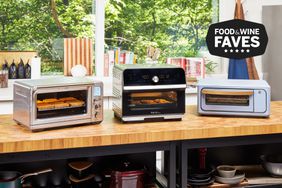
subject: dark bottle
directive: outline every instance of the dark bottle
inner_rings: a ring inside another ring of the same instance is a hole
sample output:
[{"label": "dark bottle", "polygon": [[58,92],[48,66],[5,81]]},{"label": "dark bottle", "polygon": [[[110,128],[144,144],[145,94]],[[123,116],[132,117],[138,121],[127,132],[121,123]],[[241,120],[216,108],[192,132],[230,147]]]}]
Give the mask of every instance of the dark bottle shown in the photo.
[{"label": "dark bottle", "polygon": [[14,61],[13,59],[13,61],[9,68],[9,79],[17,79],[17,67]]},{"label": "dark bottle", "polygon": [[25,78],[30,79],[31,77],[31,66],[29,64],[29,59],[28,61],[24,67],[25,77]]},{"label": "dark bottle", "polygon": [[6,59],[4,64],[2,64],[2,70],[4,70],[8,71],[9,69],[8,63]]},{"label": "dark bottle", "polygon": [[24,63],[22,59],[20,59],[20,63],[18,65],[18,78],[20,79],[24,79],[25,77],[25,70]]}]

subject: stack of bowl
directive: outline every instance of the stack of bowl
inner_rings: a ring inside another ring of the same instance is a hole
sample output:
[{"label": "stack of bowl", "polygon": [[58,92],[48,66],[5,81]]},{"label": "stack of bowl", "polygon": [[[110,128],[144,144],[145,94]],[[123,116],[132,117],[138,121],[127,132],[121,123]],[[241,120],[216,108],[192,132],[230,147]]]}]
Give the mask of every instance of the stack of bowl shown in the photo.
[{"label": "stack of bowl", "polygon": [[188,184],[192,186],[206,186],[212,184],[214,181],[213,174],[214,170],[212,169],[192,169],[188,171]]},{"label": "stack of bowl", "polygon": [[236,169],[235,167],[226,165],[220,165],[222,166],[218,166],[217,169],[218,174],[215,176],[215,180],[220,183],[233,185],[241,183],[245,178],[245,174],[244,173],[237,170]]}]

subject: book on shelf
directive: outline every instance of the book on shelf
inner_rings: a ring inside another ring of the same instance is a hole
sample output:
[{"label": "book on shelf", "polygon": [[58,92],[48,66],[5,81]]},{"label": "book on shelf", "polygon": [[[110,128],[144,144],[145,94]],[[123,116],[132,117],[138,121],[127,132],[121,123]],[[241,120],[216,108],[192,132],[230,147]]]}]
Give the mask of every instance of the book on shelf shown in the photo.
[{"label": "book on shelf", "polygon": [[188,86],[188,88],[195,88],[197,83],[199,79],[205,78],[206,71],[205,66],[205,62],[204,58],[192,57],[176,57],[174,58],[167,58],[167,64],[171,64],[176,65],[184,69],[186,77],[186,81]]},{"label": "book on shelf", "polygon": [[171,64],[176,65],[181,67],[185,70],[186,70],[187,60],[187,58],[183,57],[176,57],[174,58],[167,58],[167,64]]},{"label": "book on shelf", "polygon": [[110,76],[112,75],[113,67],[116,64],[136,64],[137,62],[137,54],[136,56],[133,52],[125,50],[121,50],[120,48],[115,48],[115,49],[107,51],[104,56],[104,76]]},{"label": "book on shelf", "polygon": [[120,48],[117,48],[114,50],[115,54],[114,52],[115,56],[115,64],[119,64],[120,62]]},{"label": "book on shelf", "polygon": [[179,66],[184,69],[185,73],[187,77],[198,78],[204,78],[206,70],[205,69],[205,63],[204,58],[192,57],[169,57],[171,58],[167,58],[167,64],[171,64]]}]

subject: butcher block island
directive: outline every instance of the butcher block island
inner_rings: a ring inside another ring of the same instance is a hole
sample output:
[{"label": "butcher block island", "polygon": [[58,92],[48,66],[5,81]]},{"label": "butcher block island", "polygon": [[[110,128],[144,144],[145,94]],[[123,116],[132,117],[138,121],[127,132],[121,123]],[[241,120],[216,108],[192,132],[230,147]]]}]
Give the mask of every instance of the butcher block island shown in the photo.
[{"label": "butcher block island", "polygon": [[105,111],[104,121],[98,125],[94,125],[78,126],[33,133],[27,129],[16,124],[13,120],[12,115],[8,115],[0,116],[0,153],[11,153],[50,150],[65,149],[104,146],[157,142],[183,140],[230,137],[256,135],[277,134],[282,133],[282,101],[280,102],[272,102],[271,107],[271,116],[268,118],[249,118],[227,117],[217,117],[199,116],[196,111],[196,106],[191,106],[187,107],[186,112],[182,121],[178,121],[139,123],[131,123],[123,124],[115,119],[112,111]]}]

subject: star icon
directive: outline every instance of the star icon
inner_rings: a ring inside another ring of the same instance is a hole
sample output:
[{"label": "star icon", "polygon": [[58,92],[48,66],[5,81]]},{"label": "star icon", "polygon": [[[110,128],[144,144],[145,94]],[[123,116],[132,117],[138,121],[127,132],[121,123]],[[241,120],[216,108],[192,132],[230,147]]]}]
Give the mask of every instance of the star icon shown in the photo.
[{"label": "star icon", "polygon": [[239,51],[237,48],[236,50],[235,50],[237,54]]},{"label": "star icon", "polygon": [[226,53],[229,51],[226,49],[223,51]]},{"label": "star icon", "polygon": [[245,51],[248,53],[251,51],[248,49]]},{"label": "star icon", "polygon": [[245,50],[243,49],[241,49],[242,54]]},{"label": "star icon", "polygon": [[230,49],[231,54],[233,51],[233,49]]}]

